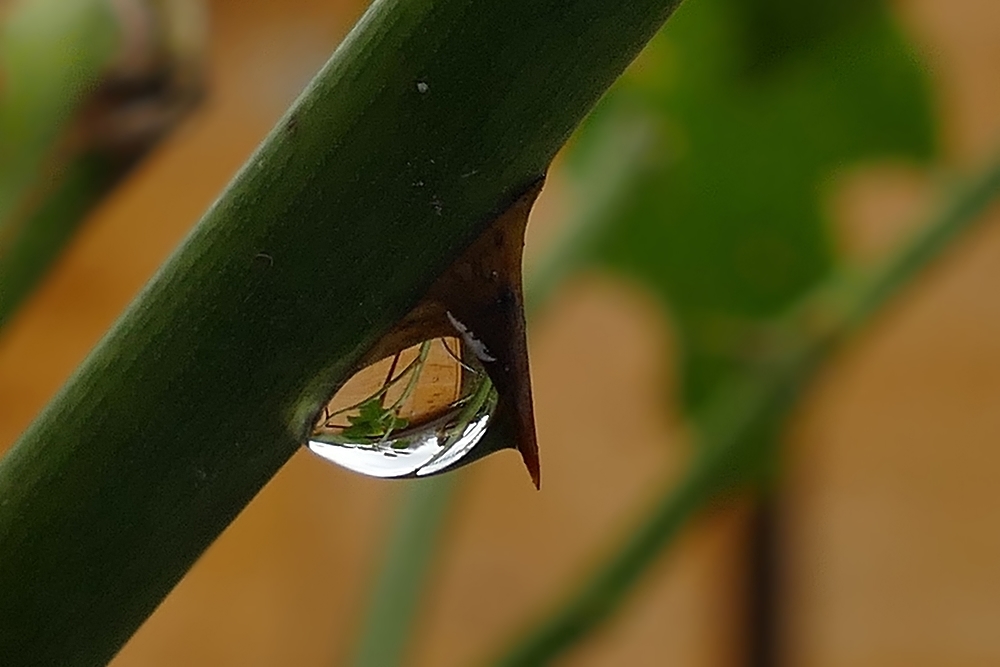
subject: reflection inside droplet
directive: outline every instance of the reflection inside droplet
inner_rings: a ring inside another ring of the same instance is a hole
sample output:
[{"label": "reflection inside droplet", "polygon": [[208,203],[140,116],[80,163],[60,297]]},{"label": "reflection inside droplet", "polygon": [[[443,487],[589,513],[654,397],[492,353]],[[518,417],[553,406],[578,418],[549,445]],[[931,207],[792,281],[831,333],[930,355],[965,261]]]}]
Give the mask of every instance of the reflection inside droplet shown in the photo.
[{"label": "reflection inside droplet", "polygon": [[496,408],[497,392],[481,363],[462,341],[454,338],[438,338],[410,348],[365,368],[350,379],[323,410],[308,443],[309,449],[325,459],[359,473],[385,478],[424,476],[448,470],[461,462],[483,437]]}]

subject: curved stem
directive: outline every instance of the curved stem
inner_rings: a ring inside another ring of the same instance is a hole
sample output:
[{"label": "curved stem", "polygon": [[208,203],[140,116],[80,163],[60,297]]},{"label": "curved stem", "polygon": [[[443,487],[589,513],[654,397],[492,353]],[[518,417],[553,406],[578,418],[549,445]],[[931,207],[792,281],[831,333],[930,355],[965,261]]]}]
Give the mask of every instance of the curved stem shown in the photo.
[{"label": "curved stem", "polygon": [[585,583],[562,602],[549,617],[534,627],[489,664],[520,667],[546,664],[578,642],[613,614],[640,577],[714,494],[725,488],[733,476],[734,462],[747,440],[745,436],[767,425],[784,408],[788,398],[785,376],[798,369],[799,363],[789,358],[785,369],[770,373],[765,377],[745,378],[722,389],[699,421],[706,426],[694,461],[680,481],[672,479],[664,484],[664,493],[645,514],[645,518],[632,530],[617,551],[595,571],[584,578]]},{"label": "curved stem", "polygon": [[[667,482],[664,492],[619,549],[585,579],[585,584],[494,660],[491,664],[524,666],[548,664],[612,615],[661,552],[716,492],[732,484],[739,461],[756,442],[761,429],[780,424],[794,406],[804,384],[840,341],[866,324],[889,303],[890,299],[930,266],[968,229],[1000,194],[1000,158],[953,197],[951,204],[901,251],[864,280],[848,272],[833,276],[827,286],[805,301],[795,314],[823,310],[835,317],[813,337],[787,349],[764,368],[721,390],[700,419],[702,445],[689,471],[679,483]],[[831,313],[831,294],[841,301]]]},{"label": "curved stem", "polygon": [[884,263],[879,270],[864,279],[850,308],[843,329],[845,333],[851,333],[862,326],[932,264],[978,221],[989,206],[994,203],[1000,191],[1000,157],[974,178],[959,184],[956,192],[937,216],[910,240],[891,260]]}]

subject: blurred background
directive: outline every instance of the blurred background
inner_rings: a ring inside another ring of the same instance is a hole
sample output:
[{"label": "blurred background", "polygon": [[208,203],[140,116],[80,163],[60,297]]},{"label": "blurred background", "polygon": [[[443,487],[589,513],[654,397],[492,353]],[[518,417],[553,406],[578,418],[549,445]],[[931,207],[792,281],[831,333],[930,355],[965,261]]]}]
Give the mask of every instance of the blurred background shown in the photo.
[{"label": "blurred background", "polygon": [[[932,209],[951,173],[984,164],[1000,143],[1000,4],[987,0],[898,0],[883,15],[874,2],[818,3],[815,12],[777,1],[689,0],[605,100],[556,166],[529,224],[527,269],[540,264],[587,204],[588,178],[604,183],[602,141],[626,119],[648,128],[632,178],[615,199],[592,262],[558,286],[530,322],[530,348],[543,472],[543,490],[535,492],[515,453],[501,453],[463,471],[427,583],[406,665],[446,666],[480,661],[546,609],[626,536],[649,502],[682,476],[693,451],[687,410],[697,409],[732,364],[724,348],[742,322],[774,315],[842,262],[877,263]],[[778,662],[790,665],[1000,665],[1000,497],[995,480],[1000,460],[1000,209],[985,223],[834,360],[804,398],[783,440],[782,463],[769,472],[768,547],[778,564],[768,587]],[[209,5],[207,94],[197,108],[99,203],[53,270],[0,333],[0,448],[11,445],[198,218],[365,9],[354,0],[213,0]],[[351,656],[403,483],[368,479],[337,469],[301,450],[219,539],[115,659],[113,665],[334,665]],[[564,665],[748,665],[759,626],[760,579],[751,565],[762,509],[748,494],[734,493],[715,503],[662,556],[613,619],[561,660]]]}]

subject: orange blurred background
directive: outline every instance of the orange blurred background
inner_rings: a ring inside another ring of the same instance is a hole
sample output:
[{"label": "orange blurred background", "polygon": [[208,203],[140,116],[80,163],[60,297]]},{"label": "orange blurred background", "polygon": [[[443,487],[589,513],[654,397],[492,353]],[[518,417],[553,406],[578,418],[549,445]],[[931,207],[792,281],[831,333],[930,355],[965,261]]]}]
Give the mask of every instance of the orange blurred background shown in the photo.
[{"label": "orange blurred background", "polygon": [[[1000,498],[994,478],[1000,459],[1000,210],[827,371],[793,427],[783,493],[785,652],[792,665],[1000,665]],[[465,665],[484,657],[568,587],[631,526],[643,504],[683,471],[687,448],[684,424],[672,414],[670,323],[654,300],[622,281],[591,273],[572,280],[532,325],[530,344],[545,484],[537,493],[512,452],[475,464],[465,476],[432,577],[408,665]],[[211,94],[199,110],[102,204],[46,282],[0,337],[0,448],[12,443],[179,241],[358,17],[363,5],[349,0],[217,0],[211,4]],[[400,483],[368,479],[334,468],[301,450],[219,539],[118,656],[113,665],[332,665],[349,657]],[[699,521],[648,577],[616,618],[564,660],[569,665],[735,665],[742,654],[746,509],[733,502]],[[941,103],[947,161],[955,165],[977,164],[1000,142],[1000,4],[990,0],[909,0],[896,3],[903,22],[927,56]],[[848,179],[833,205],[844,250],[864,258],[887,247],[932,199],[930,178],[876,168]],[[528,260],[542,254],[565,202],[556,174],[529,225]]]}]

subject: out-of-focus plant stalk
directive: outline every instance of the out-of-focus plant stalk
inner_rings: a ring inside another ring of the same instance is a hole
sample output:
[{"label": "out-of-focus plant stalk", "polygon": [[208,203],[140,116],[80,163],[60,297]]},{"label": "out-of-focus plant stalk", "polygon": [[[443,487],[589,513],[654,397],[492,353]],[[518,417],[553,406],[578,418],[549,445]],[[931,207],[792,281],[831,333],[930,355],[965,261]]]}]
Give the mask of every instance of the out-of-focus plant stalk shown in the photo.
[{"label": "out-of-focus plant stalk", "polygon": [[660,497],[615,553],[583,580],[583,584],[548,615],[497,656],[491,664],[520,667],[549,664],[609,618],[653,562],[712,497],[748,481],[742,464],[753,457],[751,450],[780,428],[825,360],[884,309],[974,226],[991,203],[1000,197],[1000,158],[958,190],[954,197],[908,244],[874,271],[842,270],[775,324],[773,355],[755,370],[721,388],[696,419],[701,442],[689,471],[681,480],[668,480]]},{"label": "out-of-focus plant stalk", "polygon": [[0,16],[0,327],[6,321],[68,241],[88,210],[166,133],[172,129],[202,95],[205,34],[200,0],[15,0]]}]

